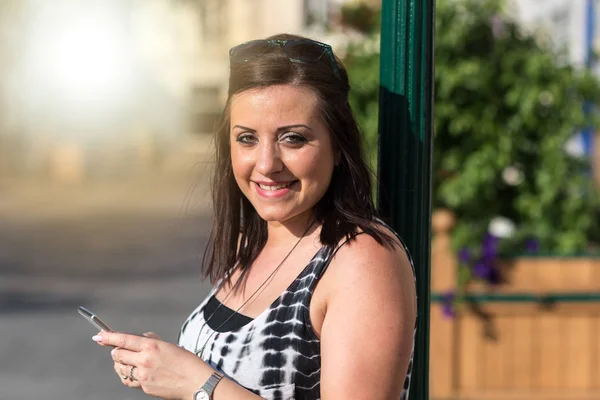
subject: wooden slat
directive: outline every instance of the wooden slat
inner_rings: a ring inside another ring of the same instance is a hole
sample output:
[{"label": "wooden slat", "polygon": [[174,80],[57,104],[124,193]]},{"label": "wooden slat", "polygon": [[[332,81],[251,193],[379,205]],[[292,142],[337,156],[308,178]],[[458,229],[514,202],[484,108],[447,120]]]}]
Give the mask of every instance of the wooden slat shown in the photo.
[{"label": "wooden slat", "polygon": [[558,316],[571,316],[575,314],[596,314],[600,313],[600,302],[558,303],[550,306],[546,306],[535,303],[520,303],[490,303],[481,306],[481,309],[490,314],[497,315],[528,316],[533,316],[551,313]]},{"label": "wooden slat", "polygon": [[571,259],[563,260],[562,267],[562,285],[561,289],[564,291],[575,292],[581,291],[590,292],[597,292],[600,288],[600,283],[594,279],[595,273],[595,263],[590,259]]},{"label": "wooden slat", "polygon": [[447,317],[442,314],[442,305],[433,305],[430,314],[430,331],[432,332],[430,340],[430,393],[433,398],[450,398],[454,395],[456,368],[456,358],[454,353],[456,350],[456,344],[454,340],[454,329],[455,319]]},{"label": "wooden slat", "polygon": [[[582,302],[547,304],[530,303],[486,303],[478,305],[481,310],[492,315],[498,341],[485,339],[483,323],[480,318],[467,310],[454,321],[453,340],[446,327],[450,320],[442,320],[437,306],[433,307],[438,316],[432,315],[431,367],[432,399],[475,400],[600,400],[600,306],[600,302]],[[594,293],[600,291],[600,259],[572,258],[533,258],[518,259],[503,266],[509,281],[494,290],[498,293],[531,293],[542,294],[587,292]],[[435,281],[436,291],[447,291],[453,264],[448,259],[455,256],[446,254],[448,234],[443,229],[435,251],[439,272]],[[469,289],[486,293],[490,290],[481,283]],[[454,388],[454,395],[449,394],[449,388]],[[452,378],[451,369],[457,374]]]},{"label": "wooden slat", "polygon": [[534,267],[537,269],[535,281],[530,283],[534,286],[532,291],[537,292],[559,292],[564,291],[565,288],[563,278],[563,272],[564,268],[569,266],[569,263],[564,263],[564,259],[545,259],[537,260]]},{"label": "wooden slat", "polygon": [[[535,352],[534,353],[533,384],[535,389],[545,391],[561,388],[564,378],[562,374],[563,368],[562,340],[561,329],[563,318],[557,315],[551,310],[539,312],[535,325],[536,344],[534,343]],[[562,273],[563,267],[562,260],[558,259],[547,259],[542,262],[535,265],[538,270],[536,281],[540,291],[546,292],[551,291],[558,291],[562,290],[563,275]]]},{"label": "wooden slat", "polygon": [[[591,390],[600,390],[600,310],[594,310],[588,313],[591,325],[591,336],[590,351],[591,355],[589,376],[589,380],[591,384]],[[592,275],[591,279],[598,285],[600,285],[600,258],[596,258],[588,261],[591,265]]]},{"label": "wooden slat", "polygon": [[563,318],[562,327],[565,333],[564,338],[565,342],[563,351],[565,388],[576,389],[586,389],[591,388],[591,379],[592,359],[594,356],[590,351],[592,339],[593,322],[589,316],[585,315]]},{"label": "wooden slat", "polygon": [[532,376],[534,357],[533,353],[534,347],[534,319],[533,315],[518,316],[513,318],[513,352],[509,361],[509,367],[512,372],[512,376],[510,382],[515,390],[528,390],[532,389]]},{"label": "wooden slat", "polygon": [[528,391],[509,390],[501,391],[463,391],[460,396],[451,400],[596,400],[600,399],[600,391],[587,391],[589,390],[582,391],[559,389],[561,390],[545,391],[538,391],[534,392]]},{"label": "wooden slat", "polygon": [[481,352],[483,336],[481,321],[475,316],[469,313],[460,316],[459,321],[458,331],[459,352],[458,357],[459,369],[458,386],[460,390],[475,390],[481,388]]},{"label": "wooden slat", "polygon": [[564,384],[564,345],[562,331],[562,326],[564,322],[564,318],[548,313],[543,313],[537,320],[536,334],[538,345],[535,353],[537,364],[534,361],[534,387],[540,390],[560,389]]},{"label": "wooden slat", "polygon": [[483,377],[483,387],[491,389],[503,389],[508,386],[507,377],[507,367],[510,354],[510,341],[512,336],[508,319],[510,317],[500,316],[495,316],[491,323],[493,326],[495,338],[484,338],[482,351]]},{"label": "wooden slat", "polygon": [[596,313],[591,315],[591,335],[592,339],[590,345],[591,360],[590,363],[589,379],[591,383],[592,390],[600,390],[600,321],[600,314]]},{"label": "wooden slat", "polygon": [[[430,316],[430,375],[430,392],[432,397],[443,398],[450,398],[454,394],[457,369],[455,331],[456,319],[444,316],[442,312],[443,304],[432,305]],[[431,285],[432,291],[442,293],[454,289],[456,282],[458,264],[451,245],[450,231],[455,221],[450,213],[437,211],[432,217],[432,229],[434,233],[431,250],[432,261],[431,266]]]},{"label": "wooden slat", "polygon": [[[591,389],[592,383],[592,361],[594,356],[590,351],[592,341],[597,339],[592,336],[594,327],[593,318],[591,313],[580,310],[575,312],[570,316],[562,316],[563,320],[562,328],[564,332],[564,370],[565,388],[574,389]],[[574,290],[578,289],[591,290],[598,283],[593,281],[595,272],[593,263],[585,259],[573,260],[563,263],[562,279],[565,290]]]},{"label": "wooden slat", "polygon": [[535,284],[539,268],[537,266],[543,262],[542,260],[534,258],[529,259],[520,259],[514,261],[505,267],[506,273],[505,275],[508,281],[503,289],[506,290],[516,292],[535,292],[536,290]]},{"label": "wooden slat", "polygon": [[[594,310],[588,314],[591,321],[591,335],[590,352],[591,354],[589,378],[592,390],[600,390],[600,310]],[[596,282],[597,285],[600,285],[600,258],[589,260],[592,271],[592,280]]]}]

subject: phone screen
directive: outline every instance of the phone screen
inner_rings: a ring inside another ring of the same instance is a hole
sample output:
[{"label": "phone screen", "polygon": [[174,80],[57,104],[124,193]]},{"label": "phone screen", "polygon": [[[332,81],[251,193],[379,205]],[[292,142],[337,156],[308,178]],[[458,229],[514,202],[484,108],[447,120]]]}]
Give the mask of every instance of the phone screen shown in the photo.
[{"label": "phone screen", "polygon": [[84,307],[80,306],[78,309],[79,314],[83,316],[85,318],[93,325],[101,331],[111,332],[115,332],[108,325],[99,318],[92,312]]}]

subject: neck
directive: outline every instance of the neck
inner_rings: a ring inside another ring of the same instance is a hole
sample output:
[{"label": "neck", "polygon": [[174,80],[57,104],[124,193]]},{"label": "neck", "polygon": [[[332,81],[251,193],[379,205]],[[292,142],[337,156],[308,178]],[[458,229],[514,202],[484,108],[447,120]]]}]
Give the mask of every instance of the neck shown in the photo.
[{"label": "neck", "polygon": [[312,213],[306,213],[293,218],[284,222],[276,222],[274,221],[268,222],[268,240],[267,242],[269,246],[287,245],[291,241],[296,241],[300,239],[304,236],[309,236],[316,228],[317,224],[313,223],[314,217]]}]

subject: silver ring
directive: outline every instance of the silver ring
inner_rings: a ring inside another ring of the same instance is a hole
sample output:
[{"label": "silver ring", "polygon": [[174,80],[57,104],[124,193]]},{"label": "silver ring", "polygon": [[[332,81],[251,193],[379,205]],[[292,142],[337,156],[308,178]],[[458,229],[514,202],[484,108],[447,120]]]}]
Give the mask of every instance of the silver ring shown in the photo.
[{"label": "silver ring", "polygon": [[129,373],[129,378],[132,382],[136,380],[134,376],[134,371],[136,368],[136,366],[132,366]]}]

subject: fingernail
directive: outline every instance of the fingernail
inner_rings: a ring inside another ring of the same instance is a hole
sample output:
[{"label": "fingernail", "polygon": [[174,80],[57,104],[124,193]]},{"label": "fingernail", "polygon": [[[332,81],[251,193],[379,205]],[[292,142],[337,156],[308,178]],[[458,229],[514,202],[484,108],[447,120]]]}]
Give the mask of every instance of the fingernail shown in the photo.
[{"label": "fingernail", "polygon": [[92,338],[92,340],[96,341],[97,342],[103,341],[101,340],[103,339],[102,336],[98,335],[94,335]]},{"label": "fingernail", "polygon": [[116,352],[116,349],[112,349],[111,352],[111,356],[114,356],[115,350]]}]

